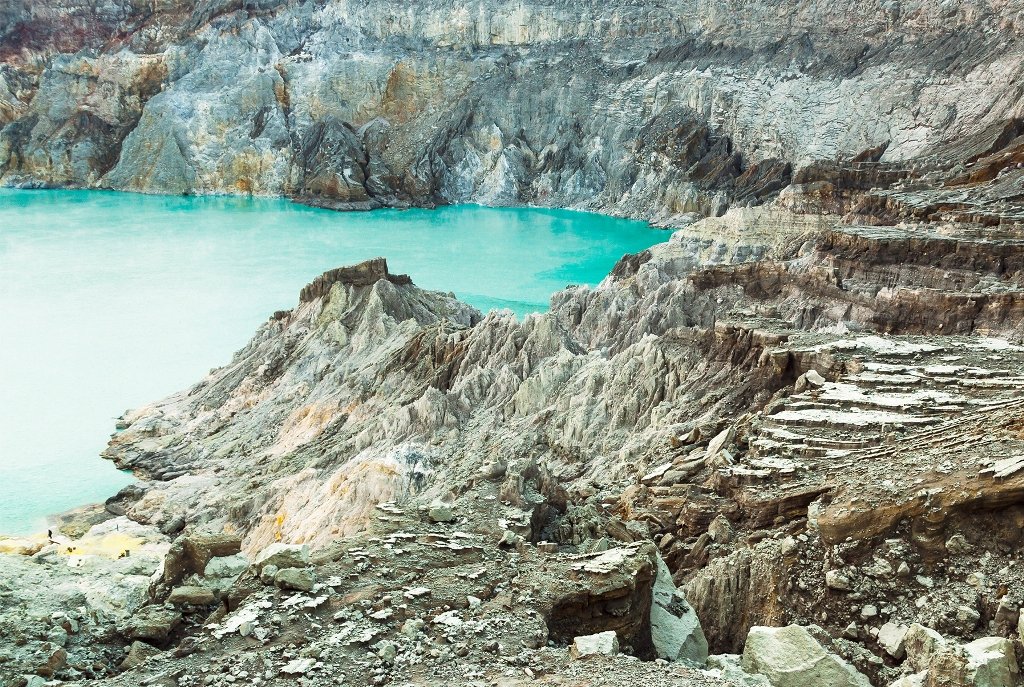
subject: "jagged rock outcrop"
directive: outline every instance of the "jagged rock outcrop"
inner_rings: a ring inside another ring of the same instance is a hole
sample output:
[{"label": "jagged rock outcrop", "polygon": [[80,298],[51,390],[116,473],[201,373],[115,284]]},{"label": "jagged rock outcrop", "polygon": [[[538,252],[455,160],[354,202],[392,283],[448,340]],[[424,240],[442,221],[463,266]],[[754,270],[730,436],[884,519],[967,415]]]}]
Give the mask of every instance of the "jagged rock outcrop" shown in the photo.
[{"label": "jagged rock outcrop", "polygon": [[[1013,393],[1024,368],[1018,307],[1022,301],[1014,264],[1024,244],[998,238],[929,238],[898,264],[889,259],[892,235],[774,209],[748,209],[696,223],[641,255],[629,257],[596,289],[571,288],[553,297],[551,312],[520,321],[494,312],[484,317],[388,273],[382,261],[331,272],[305,289],[296,310],[276,314],[234,361],[188,391],[126,416],[106,455],[156,481],[125,512],[156,525],[177,519],[240,531],[250,552],[281,537],[320,546],[365,528],[380,501],[422,505],[425,518],[443,504],[446,518],[487,531],[506,545],[585,549],[606,540],[630,542],[653,537],[701,621],[712,651],[741,652],[751,626],[815,622],[841,640],[835,651],[874,679],[896,678],[897,668],[874,664],[867,657],[895,652],[877,636],[881,625],[922,622],[966,639],[978,625],[977,583],[945,579],[943,598],[919,603],[901,591],[909,574],[934,584],[932,562],[949,557],[948,531],[967,531],[1020,510],[1017,461],[1019,408]],[[994,551],[986,568],[1006,583],[985,580],[984,604],[996,604],[1017,573]],[[957,312],[948,303],[983,300],[986,290],[1002,298],[1006,307]],[[950,257],[942,271],[910,256],[916,249]],[[847,596],[877,600],[852,614]],[[481,492],[497,498],[495,509],[480,511]],[[1016,542],[1011,527],[998,536]]]}]

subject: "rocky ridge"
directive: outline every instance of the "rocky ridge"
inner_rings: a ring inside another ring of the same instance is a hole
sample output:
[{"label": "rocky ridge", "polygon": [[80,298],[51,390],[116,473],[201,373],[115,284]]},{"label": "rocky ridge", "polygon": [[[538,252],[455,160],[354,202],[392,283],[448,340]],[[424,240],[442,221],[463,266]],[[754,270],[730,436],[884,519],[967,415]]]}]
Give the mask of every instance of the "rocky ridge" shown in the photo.
[{"label": "rocky ridge", "polygon": [[[691,680],[768,680],[771,685],[821,684],[819,670],[839,671],[852,684],[1015,684],[1020,576],[1018,515],[1024,466],[1017,392],[1024,370],[1017,257],[1024,243],[1012,236],[953,235],[931,224],[881,231],[774,207],[738,210],[693,224],[645,253],[624,258],[597,289],[570,288],[554,296],[550,312],[520,320],[497,311],[483,316],[447,295],[423,291],[378,260],[324,274],[303,291],[296,309],[275,314],[231,362],[185,392],[126,414],[105,455],[147,479],[146,486],[115,497],[107,507],[183,541],[198,532],[232,532],[250,560],[279,541],[306,543],[322,556],[310,574],[250,572],[274,588],[315,591],[345,546],[365,553],[358,580],[372,570],[439,593],[456,579],[425,583],[439,563],[380,562],[418,541],[446,551],[480,551],[470,565],[518,566],[516,599],[534,614],[540,652],[526,668],[565,676],[574,670],[559,657],[607,650],[651,660],[660,654],[649,641],[663,629],[692,633],[697,617],[700,640],[678,642],[664,657],[678,660],[705,640],[713,658]],[[635,555],[642,543],[655,559],[615,578],[615,611],[593,580],[582,597],[561,585],[581,561]],[[166,574],[152,589],[153,601],[197,594],[203,582]],[[235,656],[239,646],[206,639],[203,657],[168,669],[180,679],[214,656]],[[660,605],[652,582],[659,568],[672,573],[681,606]],[[906,637],[923,633],[946,648],[917,655],[904,648]],[[217,612],[236,613],[252,590],[240,581]],[[608,670],[674,671],[674,663],[622,664],[615,658]],[[418,683],[435,678],[386,668],[377,678]],[[807,654],[807,669],[783,677],[777,666]],[[200,625],[160,641],[199,642]],[[465,594],[487,602],[495,590],[468,589]],[[577,636],[614,632],[614,644]],[[468,641],[468,663],[485,660]],[[452,599],[429,613],[463,608]],[[512,679],[484,672],[483,683]]]}]

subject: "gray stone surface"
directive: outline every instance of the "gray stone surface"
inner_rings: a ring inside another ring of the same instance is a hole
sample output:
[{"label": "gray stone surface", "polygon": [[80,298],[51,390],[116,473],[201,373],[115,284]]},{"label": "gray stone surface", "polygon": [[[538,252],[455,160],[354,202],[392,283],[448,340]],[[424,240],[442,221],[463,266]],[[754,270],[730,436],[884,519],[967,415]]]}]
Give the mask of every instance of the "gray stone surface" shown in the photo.
[{"label": "gray stone surface", "polygon": [[868,678],[842,659],[824,648],[804,627],[791,625],[779,628],[757,627],[751,628],[743,654],[742,665],[746,671],[765,675],[774,687],[819,687],[826,684],[835,687],[870,687]]},{"label": "gray stone surface", "polygon": [[280,588],[307,592],[312,590],[315,583],[315,576],[311,570],[299,568],[286,568],[278,571],[274,577],[274,583]]},{"label": "gray stone surface", "polygon": [[[397,11],[385,0],[315,9],[304,3],[281,3],[265,12],[231,11],[211,3],[165,3],[151,10],[119,1],[88,13],[78,0],[58,3],[86,18],[76,32],[61,31],[59,7],[35,12],[31,42],[16,32],[0,37],[7,46],[0,96],[0,179],[12,185],[64,184],[171,193],[289,194],[328,207],[357,208],[442,202],[527,203],[604,210],[681,226],[697,218],[774,197],[792,182],[790,202],[813,205],[835,179],[821,179],[819,162],[850,160],[870,150],[886,165],[948,152],[951,143],[1017,116],[1014,76],[1021,71],[1016,24],[1020,3],[987,1],[946,11],[924,0],[789,5],[753,1],[738,14],[726,0],[596,4],[572,0],[502,4],[486,0],[432,1]],[[922,197],[905,193],[899,203],[918,204]],[[147,31],[127,31],[138,22],[149,22]]]},{"label": "gray stone surface", "polygon": [[682,591],[676,588],[669,570],[663,559],[659,555],[658,562],[657,575],[652,592],[651,623],[652,642],[657,656],[671,661],[685,660],[702,666],[708,657],[708,645],[696,613],[686,600]]},{"label": "gray stone surface", "polygon": [[209,605],[215,602],[216,598],[213,591],[207,587],[197,586],[182,586],[174,589],[168,598],[168,603],[175,605],[189,604],[196,605]]},{"label": "gray stone surface", "polygon": [[273,565],[279,570],[290,568],[302,568],[310,563],[310,549],[308,545],[290,544],[277,542],[269,545],[256,555],[254,562],[257,571],[261,572],[265,567]]}]

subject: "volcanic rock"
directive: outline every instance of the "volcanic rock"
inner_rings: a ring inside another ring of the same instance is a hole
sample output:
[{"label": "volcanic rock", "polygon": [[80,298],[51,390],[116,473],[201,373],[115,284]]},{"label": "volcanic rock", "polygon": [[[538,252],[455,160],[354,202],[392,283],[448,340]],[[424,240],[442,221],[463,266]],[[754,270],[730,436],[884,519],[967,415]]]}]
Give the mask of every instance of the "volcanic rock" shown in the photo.
[{"label": "volcanic rock", "polygon": [[254,565],[259,573],[269,566],[274,566],[279,570],[291,568],[302,568],[308,565],[310,561],[310,548],[306,545],[275,543],[265,548],[255,557]]},{"label": "volcanic rock", "polygon": [[574,658],[582,658],[587,656],[598,655],[615,656],[619,651],[619,643],[615,632],[607,631],[595,634],[574,637],[570,652]]},{"label": "volcanic rock", "polygon": [[827,650],[803,627],[792,625],[780,628],[753,627],[748,636],[742,663],[744,670],[765,675],[774,687],[817,687],[821,685],[833,685],[837,687],[869,687],[870,681],[852,666]]}]

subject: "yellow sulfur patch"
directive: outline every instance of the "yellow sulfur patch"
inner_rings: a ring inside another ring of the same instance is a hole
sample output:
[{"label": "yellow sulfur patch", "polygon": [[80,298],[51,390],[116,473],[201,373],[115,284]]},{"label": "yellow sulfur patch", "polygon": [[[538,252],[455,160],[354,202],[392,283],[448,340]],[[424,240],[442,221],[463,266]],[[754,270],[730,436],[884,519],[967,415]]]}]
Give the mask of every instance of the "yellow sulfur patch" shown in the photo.
[{"label": "yellow sulfur patch", "polygon": [[115,532],[98,537],[87,537],[61,545],[58,552],[64,555],[73,555],[77,556],[90,555],[103,556],[111,558],[118,558],[127,551],[129,555],[139,549],[145,543],[143,539],[129,535]]},{"label": "yellow sulfur patch", "polygon": [[8,554],[31,555],[35,554],[49,542],[44,535],[33,535],[33,536],[13,538],[4,538],[0,539],[0,554]]}]

